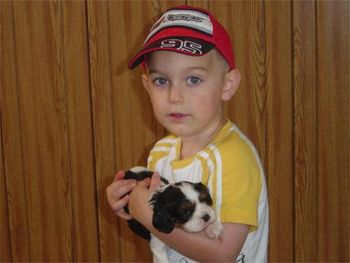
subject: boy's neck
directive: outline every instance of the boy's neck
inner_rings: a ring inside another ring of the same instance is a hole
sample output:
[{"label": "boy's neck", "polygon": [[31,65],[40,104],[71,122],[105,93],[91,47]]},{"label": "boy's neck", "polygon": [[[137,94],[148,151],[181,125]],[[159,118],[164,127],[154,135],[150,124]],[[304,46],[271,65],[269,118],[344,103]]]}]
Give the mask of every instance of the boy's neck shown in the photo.
[{"label": "boy's neck", "polygon": [[182,160],[190,157],[194,155],[204,149],[212,140],[225,124],[227,119],[223,117],[218,124],[213,130],[208,132],[208,134],[203,134],[203,136],[197,137],[181,137],[182,144],[181,147],[180,154],[179,158]]}]

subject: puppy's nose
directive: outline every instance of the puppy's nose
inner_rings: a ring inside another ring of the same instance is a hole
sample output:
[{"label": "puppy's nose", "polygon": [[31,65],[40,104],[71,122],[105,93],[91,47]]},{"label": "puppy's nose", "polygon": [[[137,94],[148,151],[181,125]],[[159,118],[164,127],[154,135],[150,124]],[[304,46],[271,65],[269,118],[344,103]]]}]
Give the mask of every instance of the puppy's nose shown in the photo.
[{"label": "puppy's nose", "polygon": [[208,222],[210,218],[209,214],[204,214],[206,215],[202,216],[202,219],[206,222]]}]

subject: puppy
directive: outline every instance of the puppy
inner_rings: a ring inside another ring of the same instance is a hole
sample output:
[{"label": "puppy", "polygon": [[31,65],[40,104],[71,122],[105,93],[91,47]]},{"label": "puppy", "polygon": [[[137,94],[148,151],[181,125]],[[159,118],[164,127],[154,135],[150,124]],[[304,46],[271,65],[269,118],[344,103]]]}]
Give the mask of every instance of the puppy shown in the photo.
[{"label": "puppy", "polygon": [[[172,232],[175,227],[179,227],[188,232],[198,232],[204,230],[209,238],[217,238],[222,234],[223,226],[216,215],[212,206],[213,202],[208,189],[205,185],[199,182],[195,183],[185,181],[171,184],[165,179],[161,177],[161,185],[159,190],[154,193],[149,202],[153,210],[152,224],[158,231],[166,233]],[[164,243],[154,236],[141,224],[133,219],[128,221],[129,227],[138,235],[150,241],[150,245],[153,255],[153,262],[168,262],[167,253],[167,247]],[[130,179],[141,180],[152,176],[153,172],[143,167],[135,167],[125,172],[125,179]],[[124,208],[128,213],[128,207]]]},{"label": "puppy", "polygon": [[[131,169],[126,171],[125,174],[124,179],[133,179],[139,181],[141,181],[152,176],[154,172],[144,167],[135,167]],[[149,241],[151,240],[151,236],[149,231],[140,223],[134,219],[132,219],[127,221],[129,228],[135,233],[139,236]],[[161,188],[168,184],[170,183],[165,179],[166,178],[161,177]],[[124,209],[128,214],[129,212],[128,206],[127,204],[124,208]]]}]

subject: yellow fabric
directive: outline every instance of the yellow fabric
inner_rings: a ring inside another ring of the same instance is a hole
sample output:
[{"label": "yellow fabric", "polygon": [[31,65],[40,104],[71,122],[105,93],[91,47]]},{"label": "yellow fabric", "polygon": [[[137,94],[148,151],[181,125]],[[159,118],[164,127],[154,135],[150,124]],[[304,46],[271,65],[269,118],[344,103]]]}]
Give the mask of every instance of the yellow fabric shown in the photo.
[{"label": "yellow fabric", "polygon": [[255,230],[258,225],[258,213],[259,197],[262,185],[261,178],[261,168],[258,164],[258,157],[251,147],[249,140],[236,129],[232,122],[228,121],[225,125],[218,133],[207,147],[192,157],[183,160],[179,160],[181,146],[181,142],[180,138],[171,135],[164,138],[157,142],[154,147],[149,156],[148,163],[148,168],[155,170],[172,182],[176,182],[186,179],[189,181],[197,180],[207,185],[211,192],[215,207],[220,213],[221,222],[246,224],[250,226],[250,232]]}]

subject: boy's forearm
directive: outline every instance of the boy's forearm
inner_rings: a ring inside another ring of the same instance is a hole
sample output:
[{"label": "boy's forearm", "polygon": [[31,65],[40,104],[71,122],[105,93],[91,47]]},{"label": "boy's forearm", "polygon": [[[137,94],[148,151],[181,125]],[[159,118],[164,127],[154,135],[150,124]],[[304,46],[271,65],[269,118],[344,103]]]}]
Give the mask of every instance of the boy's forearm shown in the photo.
[{"label": "boy's forearm", "polygon": [[168,234],[160,233],[155,232],[154,234],[166,244],[180,253],[194,260],[201,262],[226,262],[224,261],[232,262],[235,256],[232,250],[228,251],[225,247],[224,241],[221,238],[217,239],[212,239],[208,238],[204,232],[193,233],[189,233],[180,228],[176,228],[172,233]]},{"label": "boy's forearm", "polygon": [[207,261],[223,262],[228,261],[232,262],[239,254],[248,232],[248,226],[236,224],[224,224],[225,229],[221,238],[215,239],[211,239],[207,237],[204,231],[196,233],[189,233],[180,228],[176,228],[169,234],[162,233],[155,229],[152,224],[152,211],[150,208],[140,221],[153,234],[169,246],[185,256],[197,261]]}]

